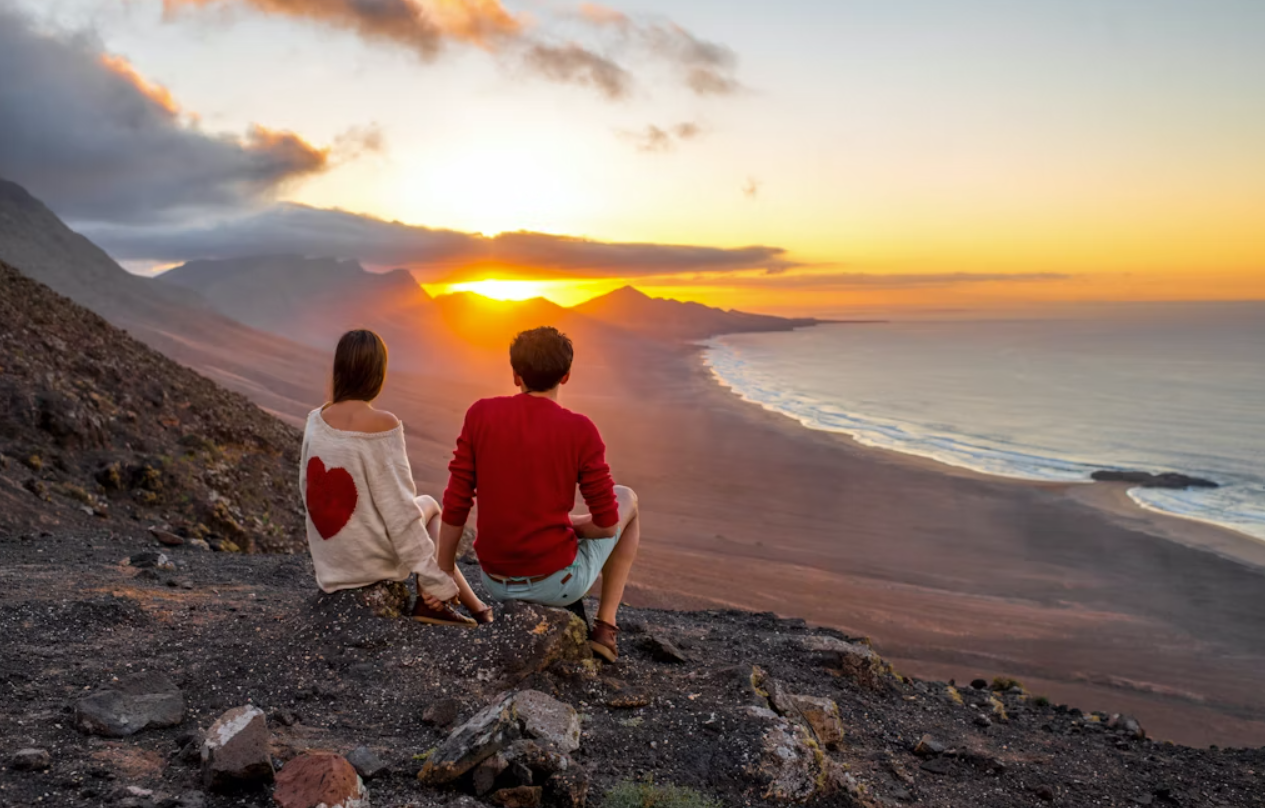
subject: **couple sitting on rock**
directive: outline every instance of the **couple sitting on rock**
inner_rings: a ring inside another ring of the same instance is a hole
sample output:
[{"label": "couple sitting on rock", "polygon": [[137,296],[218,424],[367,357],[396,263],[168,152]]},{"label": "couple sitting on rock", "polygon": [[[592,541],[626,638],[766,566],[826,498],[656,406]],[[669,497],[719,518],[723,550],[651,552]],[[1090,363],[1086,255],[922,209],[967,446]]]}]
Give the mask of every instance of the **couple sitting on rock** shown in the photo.
[{"label": "couple sitting on rock", "polygon": [[[637,497],[631,489],[613,484],[600,433],[589,418],[558,405],[558,389],[569,381],[574,349],[569,338],[550,326],[519,333],[509,348],[517,395],[479,400],[469,408],[456,446],[442,508],[432,497],[417,495],[405,447],[402,423],[394,416],[371,406],[385,383],[388,350],[378,334],[362,329],[343,335],[335,352],[331,400],[307,417],[299,481],[307,512],[307,535],[319,586],[325,593],[416,577],[418,593],[413,618],[423,623],[471,627],[492,621],[493,613],[472,590],[455,563],[463,530],[476,496],[479,503],[476,549],[484,587],[496,601],[519,600],[566,608],[583,598],[601,574],[601,602],[589,639],[594,652],[610,662],[617,658],[617,611],[640,542]],[[590,513],[571,516],[577,485]],[[457,601],[474,616],[472,620],[452,610]]]}]

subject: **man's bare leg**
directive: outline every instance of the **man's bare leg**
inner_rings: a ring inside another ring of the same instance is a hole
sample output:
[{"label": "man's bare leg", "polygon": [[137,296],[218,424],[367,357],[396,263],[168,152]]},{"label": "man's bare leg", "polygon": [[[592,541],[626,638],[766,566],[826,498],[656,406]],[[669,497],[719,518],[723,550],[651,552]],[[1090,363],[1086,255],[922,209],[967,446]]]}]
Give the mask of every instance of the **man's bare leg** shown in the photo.
[{"label": "man's bare leg", "polygon": [[617,614],[630,573],[639,548],[640,536],[640,526],[637,496],[633,490],[624,486],[616,486],[622,530],[616,547],[603,566],[600,602],[597,619],[616,627]]}]

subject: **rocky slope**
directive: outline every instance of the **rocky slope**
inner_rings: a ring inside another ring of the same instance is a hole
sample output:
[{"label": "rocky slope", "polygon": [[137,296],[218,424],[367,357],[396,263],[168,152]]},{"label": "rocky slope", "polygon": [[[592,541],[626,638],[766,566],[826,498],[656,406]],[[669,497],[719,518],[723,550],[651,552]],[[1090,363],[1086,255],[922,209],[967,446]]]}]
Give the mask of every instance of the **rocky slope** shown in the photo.
[{"label": "rocky slope", "polygon": [[[1265,806],[1265,750],[1194,750],[1150,739],[1131,719],[1054,706],[1011,682],[945,683],[903,679],[861,642],[765,613],[625,610],[621,662],[600,667],[586,651],[582,623],[568,612],[521,605],[498,609],[498,623],[472,630],[434,628],[374,615],[355,595],[317,596],[307,557],[212,553],[184,547],[166,551],[174,570],[148,567],[151,541],[132,526],[100,523],[31,538],[0,530],[0,628],[7,650],[0,658],[0,805],[239,806],[304,805],[315,791],[330,805],[366,790],[373,806],[584,805],[623,808],[630,805],[1011,806]],[[648,780],[674,801],[654,802]]]},{"label": "rocky slope", "polygon": [[240,395],[225,390],[135,340],[93,314],[0,261],[0,519],[10,531],[35,531],[92,520],[152,525],[229,548],[289,551],[302,547],[302,515],[298,506],[296,474],[300,435]]}]

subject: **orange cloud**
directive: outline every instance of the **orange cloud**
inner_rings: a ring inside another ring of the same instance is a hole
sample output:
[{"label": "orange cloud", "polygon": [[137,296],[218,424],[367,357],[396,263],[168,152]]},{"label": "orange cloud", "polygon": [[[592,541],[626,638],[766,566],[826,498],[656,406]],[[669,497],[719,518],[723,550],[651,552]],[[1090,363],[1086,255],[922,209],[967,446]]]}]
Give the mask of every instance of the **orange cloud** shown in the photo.
[{"label": "orange cloud", "polygon": [[322,171],[328,168],[330,148],[316,148],[294,132],[269,129],[261,125],[255,124],[248,131],[245,142],[245,150],[249,153],[267,157],[277,175],[282,177],[306,175]]},{"label": "orange cloud", "polygon": [[622,12],[596,3],[581,3],[578,8],[579,15],[589,22],[598,25],[627,26],[631,23],[630,18]]},{"label": "orange cloud", "polygon": [[169,90],[161,85],[151,82],[139,74],[129,61],[120,56],[109,54],[101,54],[99,58],[102,66],[112,73],[133,85],[138,92],[163,109],[173,117],[179,115],[182,110]]},{"label": "orange cloud", "polygon": [[497,0],[379,0],[370,4],[364,0],[162,0],[165,13],[171,16],[184,7],[205,8],[215,6],[247,5],[265,14],[317,21],[333,27],[350,30],[367,39],[390,41],[409,48],[428,60],[436,57],[446,41],[452,40],[491,50],[501,41],[517,37],[525,25]]}]

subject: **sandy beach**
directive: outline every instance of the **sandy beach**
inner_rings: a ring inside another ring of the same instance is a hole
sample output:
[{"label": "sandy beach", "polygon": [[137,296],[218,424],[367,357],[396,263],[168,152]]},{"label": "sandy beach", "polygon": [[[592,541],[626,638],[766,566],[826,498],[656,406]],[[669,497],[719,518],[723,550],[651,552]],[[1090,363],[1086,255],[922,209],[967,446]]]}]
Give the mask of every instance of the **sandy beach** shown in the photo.
[{"label": "sandy beach", "polygon": [[[816,431],[742,400],[716,382],[693,347],[583,357],[561,401],[592,416],[604,433],[616,478],[640,492],[644,516],[643,547],[631,601],[674,609],[722,605],[772,611],[872,637],[876,648],[909,675],[962,681],[1004,675],[1020,678],[1033,692],[1077,707],[1135,713],[1155,737],[1194,745],[1265,745],[1265,545],[1225,529],[1145,511],[1130,500],[1121,486],[1035,483],[992,477],[906,455],[861,446],[844,435]],[[478,396],[510,393],[508,372],[496,372],[500,351],[488,356],[487,383],[458,383],[393,372],[381,405],[404,418],[418,489],[438,495],[446,482],[446,464],[466,406]],[[212,355],[170,345],[167,349],[295,422],[320,399],[323,369],[316,355],[270,374],[214,363]],[[310,365],[310,378],[294,375]]]}]

